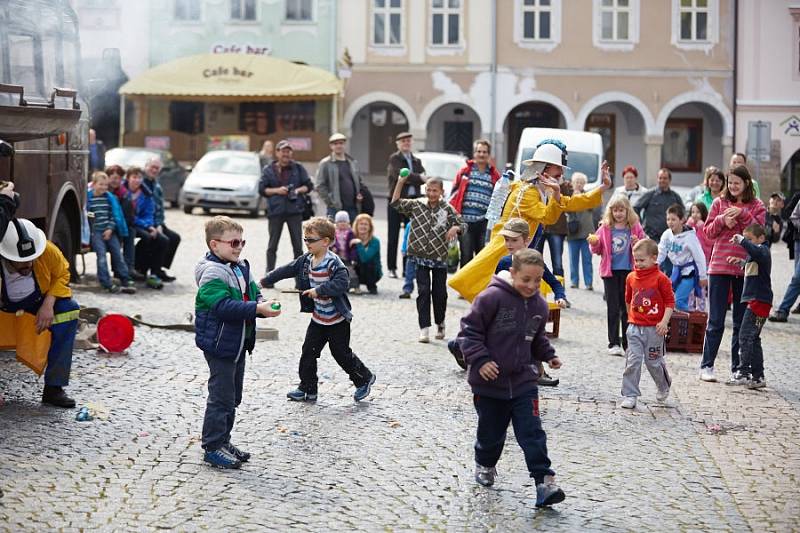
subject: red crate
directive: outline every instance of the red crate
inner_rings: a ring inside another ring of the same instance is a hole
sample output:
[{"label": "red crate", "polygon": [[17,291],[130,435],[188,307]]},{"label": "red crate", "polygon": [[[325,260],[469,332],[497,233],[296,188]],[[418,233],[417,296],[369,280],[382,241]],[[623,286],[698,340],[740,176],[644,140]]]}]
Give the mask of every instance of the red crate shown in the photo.
[{"label": "red crate", "polygon": [[707,314],[703,312],[694,312],[688,313],[679,311],[675,311],[672,316],[670,322],[669,330],[666,341],[667,351],[681,351],[691,353],[702,353],[706,326],[707,322]]}]

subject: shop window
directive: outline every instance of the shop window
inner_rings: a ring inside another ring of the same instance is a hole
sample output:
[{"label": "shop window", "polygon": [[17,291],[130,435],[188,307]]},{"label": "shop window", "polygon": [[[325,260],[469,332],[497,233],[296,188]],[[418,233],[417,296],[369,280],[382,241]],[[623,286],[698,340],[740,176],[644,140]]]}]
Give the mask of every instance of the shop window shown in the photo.
[{"label": "shop window", "polygon": [[279,133],[283,132],[304,131],[311,131],[315,130],[315,102],[286,102],[286,103],[275,103],[275,130]]},{"label": "shop window", "polygon": [[178,21],[190,21],[188,22],[200,21],[201,17],[201,7],[200,0],[174,0],[174,19]]},{"label": "shop window", "polygon": [[431,44],[435,46],[454,46],[459,44],[460,38],[461,0],[431,0]]},{"label": "shop window", "polygon": [[254,102],[256,103],[244,103],[240,104],[239,125],[239,130],[241,131],[263,135],[275,132],[274,109],[274,103]]},{"label": "shop window", "polygon": [[292,22],[311,22],[313,19],[313,0],[286,0],[286,9],[285,20]]},{"label": "shop window", "polygon": [[373,0],[373,20],[372,44],[379,46],[391,46],[402,45],[402,0]]},{"label": "shop window", "polygon": [[231,20],[236,21],[256,21],[256,0],[230,0],[231,8]]},{"label": "shop window", "polygon": [[669,119],[666,124],[664,132],[664,140],[662,156],[663,166],[673,171],[686,172],[700,172],[702,163],[702,119],[685,119]]},{"label": "shop window", "polygon": [[170,129],[174,131],[190,134],[196,134],[204,132],[204,104],[195,102],[172,102],[170,105]]}]

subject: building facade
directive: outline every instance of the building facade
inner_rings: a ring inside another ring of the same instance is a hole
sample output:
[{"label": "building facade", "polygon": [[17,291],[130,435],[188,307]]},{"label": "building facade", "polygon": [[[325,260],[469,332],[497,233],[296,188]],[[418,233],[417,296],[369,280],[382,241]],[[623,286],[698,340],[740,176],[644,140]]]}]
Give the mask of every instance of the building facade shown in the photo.
[{"label": "building facade", "polygon": [[675,184],[698,184],[705,166],[726,164],[733,147],[734,0],[666,0],[648,3],[641,0],[469,0],[349,0],[347,11],[340,14],[340,55],[345,48],[354,62],[346,86],[341,128],[352,135],[352,151],[375,174],[383,173],[395,131],[407,129],[414,133],[418,149],[471,152],[471,140],[482,136],[494,140],[494,155],[499,164],[513,160],[522,128],[533,126],[597,131],[603,137],[607,158],[617,172],[629,163],[638,167],[643,182],[652,184],[661,165],[672,169]]}]

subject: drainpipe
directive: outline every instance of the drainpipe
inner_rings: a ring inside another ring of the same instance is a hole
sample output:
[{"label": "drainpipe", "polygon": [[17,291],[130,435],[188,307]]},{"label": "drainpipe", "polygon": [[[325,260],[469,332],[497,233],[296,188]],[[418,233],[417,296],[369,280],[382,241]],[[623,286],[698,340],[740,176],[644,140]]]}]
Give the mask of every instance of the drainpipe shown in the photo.
[{"label": "drainpipe", "polygon": [[491,5],[491,63],[490,67],[491,77],[490,100],[490,141],[492,146],[496,148],[496,129],[495,125],[496,121],[497,105],[497,0],[492,0]]},{"label": "drainpipe", "polygon": [[733,35],[734,35],[733,58],[733,98],[732,111],[733,117],[732,148],[734,153],[737,152],[736,142],[737,124],[737,106],[738,66],[738,40],[739,10],[739,0],[734,0],[733,6],[734,12]]},{"label": "drainpipe", "polygon": [[[338,10],[337,8],[338,0],[334,0],[330,2],[331,8],[331,30],[330,28],[331,38],[330,69],[332,74],[338,78],[337,69],[337,45],[338,35],[337,31],[338,27]],[[338,131],[338,100],[340,97],[338,94],[333,96],[331,110],[331,134]]]}]

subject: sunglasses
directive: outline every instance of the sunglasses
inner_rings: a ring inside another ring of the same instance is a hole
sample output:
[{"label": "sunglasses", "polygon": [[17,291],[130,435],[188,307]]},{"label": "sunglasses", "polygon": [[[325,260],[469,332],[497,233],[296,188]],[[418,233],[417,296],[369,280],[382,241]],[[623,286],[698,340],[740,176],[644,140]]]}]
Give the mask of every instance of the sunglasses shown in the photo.
[{"label": "sunglasses", "polygon": [[312,238],[304,237],[303,240],[306,244],[312,244],[322,240],[322,238]]},{"label": "sunglasses", "polygon": [[213,239],[219,242],[220,242],[228,244],[233,248],[237,248],[244,247],[246,243],[246,240],[242,239],[223,240],[219,239]]}]

